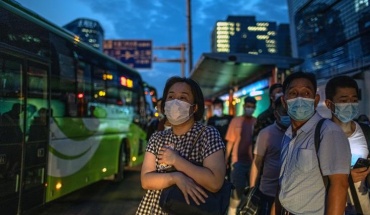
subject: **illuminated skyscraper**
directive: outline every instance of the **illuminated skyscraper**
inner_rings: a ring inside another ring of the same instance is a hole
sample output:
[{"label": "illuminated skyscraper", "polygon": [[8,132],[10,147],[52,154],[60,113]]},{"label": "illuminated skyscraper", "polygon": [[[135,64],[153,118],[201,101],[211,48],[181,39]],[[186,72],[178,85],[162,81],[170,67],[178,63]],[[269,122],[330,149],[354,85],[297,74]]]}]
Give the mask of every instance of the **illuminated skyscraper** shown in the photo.
[{"label": "illuminated skyscraper", "polygon": [[[257,55],[262,54],[266,55],[267,54],[276,55],[283,52],[285,56],[290,56],[289,25],[285,24],[289,28],[281,28],[281,34],[285,39],[288,38],[288,41],[283,39],[279,39],[279,35],[277,33],[278,28],[276,22],[256,21],[255,16],[228,16],[226,21],[220,21],[216,22],[212,35],[211,42],[212,52],[241,53],[252,54]],[[286,42],[288,43],[280,46],[277,43],[278,40],[282,42]],[[288,49],[279,51],[278,46],[282,49]]]},{"label": "illuminated skyscraper", "polygon": [[88,19],[79,18],[69,23],[62,27],[70,31],[80,37],[80,40],[91,45],[93,47],[101,51],[103,51],[104,31],[99,22],[94,20]]},{"label": "illuminated skyscraper", "polygon": [[325,0],[302,1],[288,0],[289,11],[289,15],[292,28],[291,33],[293,50],[293,56],[305,59],[304,63],[301,67],[302,70],[309,72],[314,72],[319,79],[329,78],[335,75],[349,73],[370,66],[370,61],[368,60],[370,56],[370,9],[369,0],[341,0],[339,1]]},{"label": "illuminated skyscraper", "polygon": [[323,92],[323,87],[328,79],[340,75],[348,75],[355,78],[360,88],[360,113],[364,113],[370,115],[370,32],[370,7],[369,0],[299,0],[288,0],[288,7],[291,30],[293,57],[304,59],[304,63],[299,66],[299,70],[315,73],[318,80],[318,93]]}]

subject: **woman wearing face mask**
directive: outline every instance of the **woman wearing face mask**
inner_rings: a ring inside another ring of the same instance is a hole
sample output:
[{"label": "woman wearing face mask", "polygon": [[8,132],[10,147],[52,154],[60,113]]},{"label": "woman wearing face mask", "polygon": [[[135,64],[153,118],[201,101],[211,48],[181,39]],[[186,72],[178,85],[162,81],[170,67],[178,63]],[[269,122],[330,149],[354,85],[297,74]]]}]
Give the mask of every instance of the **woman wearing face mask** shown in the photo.
[{"label": "woman wearing face mask", "polygon": [[[363,158],[367,159],[370,158],[368,144],[365,137],[365,133],[370,131],[370,127],[363,126],[353,120],[357,115],[359,111],[358,96],[358,86],[355,80],[348,76],[339,76],[329,80],[325,89],[325,94],[326,98],[325,102],[327,106],[332,112],[332,121],[341,127],[348,138],[350,144],[351,154],[351,166],[354,166],[358,158]],[[350,190],[348,191],[349,197],[347,200],[346,214],[359,214],[359,210],[361,206],[362,214],[370,214],[370,200],[368,194],[368,185],[366,185],[365,180],[370,172],[370,168],[363,167],[361,168],[351,168],[351,176],[353,180],[353,184],[359,201],[359,207],[355,209],[355,203],[353,200],[352,194]]]},{"label": "woman wearing face mask", "polygon": [[[187,78],[173,77],[168,80],[164,89],[162,105],[162,109],[168,120],[171,124],[173,128],[153,134],[148,143],[141,172],[141,183],[143,188],[147,191],[141,202],[136,214],[156,214],[154,215],[167,214],[159,207],[159,199],[162,189],[166,188],[173,185],[177,185],[181,190],[187,202],[191,199],[198,204],[202,204],[207,197],[204,189],[214,192],[218,191],[223,184],[226,170],[224,159],[224,145],[218,131],[214,128],[210,126],[203,130],[204,126],[199,121],[202,119],[204,111],[204,99],[200,88],[196,82]],[[195,140],[200,133],[200,135],[195,145]],[[199,163],[203,165],[197,165],[193,163]]]}]

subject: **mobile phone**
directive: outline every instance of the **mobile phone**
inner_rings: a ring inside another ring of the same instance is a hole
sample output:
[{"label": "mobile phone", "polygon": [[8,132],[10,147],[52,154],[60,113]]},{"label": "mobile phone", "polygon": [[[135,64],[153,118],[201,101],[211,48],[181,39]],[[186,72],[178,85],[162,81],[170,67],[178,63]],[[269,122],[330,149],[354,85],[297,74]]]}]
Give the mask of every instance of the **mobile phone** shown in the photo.
[{"label": "mobile phone", "polygon": [[355,164],[353,168],[358,168],[365,167],[369,168],[370,166],[370,160],[362,158],[358,158],[358,159]]}]

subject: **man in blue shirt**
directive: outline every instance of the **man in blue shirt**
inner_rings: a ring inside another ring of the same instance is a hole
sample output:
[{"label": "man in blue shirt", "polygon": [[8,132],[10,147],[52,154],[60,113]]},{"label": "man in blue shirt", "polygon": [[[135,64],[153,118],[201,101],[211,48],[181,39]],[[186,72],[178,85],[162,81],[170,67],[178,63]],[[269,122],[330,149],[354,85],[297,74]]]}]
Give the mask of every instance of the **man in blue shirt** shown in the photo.
[{"label": "man in blue shirt", "polygon": [[[348,179],[351,158],[349,144],[348,140],[339,126],[329,120],[325,120],[321,128],[320,135],[320,148],[316,154],[314,135],[317,123],[323,118],[314,111],[321,97],[316,93],[317,85],[315,77],[313,73],[296,72],[288,76],[283,83],[283,90],[284,94],[282,101],[291,119],[291,125],[287,130],[282,140],[281,165],[279,180],[279,185],[278,200],[275,209],[276,214],[288,214],[321,215],[325,214],[330,215],[335,215],[344,214],[345,209],[348,185]],[[328,177],[329,185],[326,189],[323,179],[323,175]]]},{"label": "man in blue shirt", "polygon": [[271,208],[274,201],[278,186],[280,169],[280,164],[281,142],[284,136],[285,131],[290,124],[290,118],[282,104],[280,96],[274,101],[274,108],[275,122],[260,131],[258,135],[254,149],[254,156],[250,173],[250,187],[253,187],[259,184],[259,189],[261,196],[261,208],[260,215],[270,215]]}]

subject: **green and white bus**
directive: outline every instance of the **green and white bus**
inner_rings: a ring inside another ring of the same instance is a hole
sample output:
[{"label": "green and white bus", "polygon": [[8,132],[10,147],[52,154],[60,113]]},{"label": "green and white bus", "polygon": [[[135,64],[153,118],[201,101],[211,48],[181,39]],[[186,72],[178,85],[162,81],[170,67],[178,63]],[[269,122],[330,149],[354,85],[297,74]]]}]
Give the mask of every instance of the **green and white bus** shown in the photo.
[{"label": "green and white bus", "polygon": [[122,180],[125,166],[134,166],[142,163],[147,142],[145,128],[148,118],[148,103],[146,93],[149,88],[152,94],[153,88],[145,84],[138,72],[118,61],[81,42],[78,37],[48,21],[11,0],[0,0],[0,173],[0,214],[20,214],[30,210],[100,180],[107,179]]}]

